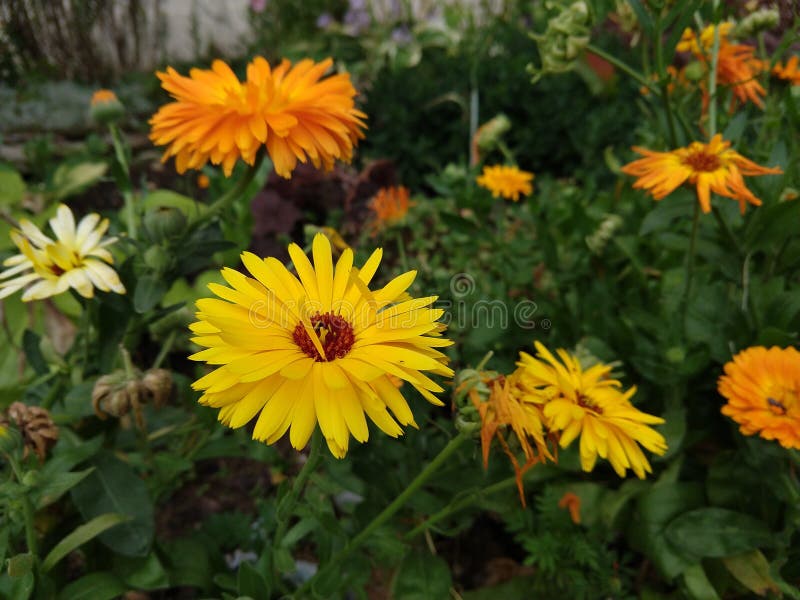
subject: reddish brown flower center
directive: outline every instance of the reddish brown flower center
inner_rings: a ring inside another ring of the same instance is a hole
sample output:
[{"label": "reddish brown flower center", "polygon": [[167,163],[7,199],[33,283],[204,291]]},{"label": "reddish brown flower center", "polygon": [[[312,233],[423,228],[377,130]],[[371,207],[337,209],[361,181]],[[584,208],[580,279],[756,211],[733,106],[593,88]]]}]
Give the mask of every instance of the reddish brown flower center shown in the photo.
[{"label": "reddish brown flower center", "polygon": [[689,166],[695,171],[704,172],[712,172],[716,170],[720,167],[720,160],[717,155],[708,153],[703,151],[699,151],[688,155],[684,160],[684,163]]},{"label": "reddish brown flower center", "polygon": [[590,410],[598,414],[603,415],[603,409],[599,406],[590,398],[578,392],[577,400],[577,404],[585,409]]},{"label": "reddish brown flower center", "polygon": [[355,338],[352,326],[346,319],[332,313],[316,314],[310,318],[311,324],[324,351],[324,358],[320,354],[302,322],[297,324],[293,333],[293,340],[304,353],[318,362],[346,357],[355,342]]}]

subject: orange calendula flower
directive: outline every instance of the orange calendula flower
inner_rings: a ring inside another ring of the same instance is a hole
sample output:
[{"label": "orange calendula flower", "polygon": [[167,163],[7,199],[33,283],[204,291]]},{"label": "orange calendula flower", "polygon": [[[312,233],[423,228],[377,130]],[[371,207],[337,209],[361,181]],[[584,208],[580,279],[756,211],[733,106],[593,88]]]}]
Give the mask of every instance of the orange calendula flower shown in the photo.
[{"label": "orange calendula flower", "polygon": [[99,89],[94,92],[91,98],[90,102],[93,107],[99,104],[110,102],[119,100],[113,91],[106,89]]},{"label": "orange calendula flower", "polygon": [[391,225],[400,221],[405,217],[410,207],[416,204],[410,200],[409,190],[403,186],[382,187],[369,202],[369,207],[373,214],[372,229],[373,227],[373,234],[387,226]]},{"label": "orange calendula flower", "polygon": [[610,377],[611,365],[597,364],[584,370],[576,358],[563,350],[557,350],[560,361],[541,344],[536,341],[537,358],[522,352],[518,363],[522,386],[526,394],[524,401],[539,405],[546,420],[544,425],[552,432],[560,432],[559,445],[564,449],[580,436],[580,458],[583,471],[593,471],[597,457],[606,458],[619,476],[623,477],[629,467],[641,479],[652,469],[640,446],[661,456],[668,448],[663,436],[648,425],[665,423],[663,419],[645,413],[632,406],[630,399],[636,391],[635,387],[623,392],[619,381]]},{"label": "orange calendula flower", "polygon": [[494,198],[501,197],[517,202],[521,195],[527,196],[531,194],[533,190],[532,182],[535,174],[521,170],[515,166],[497,165],[495,166],[484,166],[482,174],[476,181],[480,186],[489,190]]},{"label": "orange calendula flower", "polygon": [[730,148],[730,142],[723,140],[721,134],[716,134],[709,143],[693,142],[688,146],[667,152],[658,152],[639,147],[632,148],[644,157],[623,166],[622,172],[639,178],[632,187],[646,190],[657,200],[661,200],[685,183],[695,187],[700,205],[705,214],[711,211],[710,192],[739,201],[741,213],[745,213],[747,202],[756,206],[763,204],[745,185],[743,176],[757,176],[783,173],[779,167],[770,168],[759,166]]},{"label": "orange calendula flower", "polygon": [[221,166],[229,177],[236,162],[240,159],[252,166],[260,149],[265,145],[277,175],[288,178],[298,162],[310,159],[315,166],[330,170],[335,160],[351,161],[355,145],[363,135],[365,114],[354,107],[355,90],[347,73],[340,73],[321,79],[334,63],[330,58],[318,63],[306,58],[293,66],[287,59],[273,69],[263,57],[257,57],[248,65],[246,80],[242,83],[225,62],[215,59],[210,70],[191,69],[188,77],[182,76],[171,67],[157,74],[164,87],[176,100],[160,108],[150,121],[152,128],[150,138],[156,145],[167,145],[163,161],[175,156],[177,172],[202,168],[208,161]]},{"label": "orange calendula flower", "polygon": [[772,75],[780,79],[787,81],[792,85],[800,85],[800,57],[794,55],[784,64],[780,62],[775,64],[772,70]]},{"label": "orange calendula flower", "polygon": [[[482,401],[474,390],[470,392],[470,397],[481,418],[481,430],[480,434],[484,466],[488,467],[489,454],[493,438],[497,438],[503,450],[512,463],[516,476],[516,481],[522,506],[526,505],[522,478],[526,472],[537,463],[554,459],[547,447],[544,435],[544,418],[538,406],[523,402],[515,395],[516,377],[513,373],[510,377],[498,377],[490,382],[492,387],[489,397],[486,401]],[[521,466],[504,433],[506,428],[510,428],[523,452],[525,463]]]},{"label": "orange calendula flower", "polygon": [[581,502],[579,496],[572,492],[566,492],[558,502],[558,507],[564,509],[564,508],[568,509],[572,522],[579,525],[581,522],[580,508]]},{"label": "orange calendula flower", "polygon": [[738,423],[743,435],[759,435],[766,440],[776,440],[785,448],[800,449],[800,352],[791,346],[787,348],[758,346],[745,349],[724,366],[724,375],[718,380],[718,392],[729,401],[722,407],[721,412]]}]

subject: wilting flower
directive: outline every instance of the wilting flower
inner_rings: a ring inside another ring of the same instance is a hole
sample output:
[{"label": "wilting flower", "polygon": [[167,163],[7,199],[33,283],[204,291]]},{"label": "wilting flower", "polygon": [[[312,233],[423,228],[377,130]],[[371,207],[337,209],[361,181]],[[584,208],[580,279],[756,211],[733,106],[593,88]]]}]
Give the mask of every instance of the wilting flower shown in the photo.
[{"label": "wilting flower", "polygon": [[14,402],[8,408],[5,414],[0,415],[0,430],[7,435],[8,424],[14,424],[21,434],[24,445],[23,459],[32,451],[36,454],[40,461],[44,461],[47,453],[57,442],[59,435],[59,431],[47,410],[36,406],[28,406],[21,402]]},{"label": "wilting flower", "polygon": [[9,268],[0,273],[0,279],[6,279],[0,286],[0,299],[24,288],[23,301],[37,300],[60,294],[72,287],[84,298],[93,298],[95,288],[102,291],[122,294],[126,291],[117,274],[108,264],[113,264],[113,257],[105,247],[115,242],[116,238],[102,238],[109,225],[109,221],[94,213],[85,216],[76,227],[74,217],[70,209],[63,204],[58,207],[56,216],[49,221],[55,240],[43,234],[41,230],[28,220],[22,219],[19,224],[20,229],[11,231],[11,238],[21,253],[5,260],[3,264]]},{"label": "wilting flower", "polygon": [[521,352],[519,363],[520,383],[527,396],[524,400],[540,405],[550,432],[560,432],[559,446],[565,448],[580,435],[580,457],[583,471],[593,471],[597,457],[608,459],[617,474],[622,477],[630,467],[640,479],[650,472],[651,468],[639,445],[661,456],[667,449],[665,438],[648,425],[664,423],[663,419],[639,411],[629,402],[637,388],[623,392],[619,381],[610,378],[611,367],[601,363],[584,370],[576,358],[560,349],[556,352],[562,361],[557,360],[542,344],[536,342],[537,357]]},{"label": "wilting flower", "polygon": [[369,202],[369,207],[372,212],[372,223],[373,233],[377,231],[400,221],[406,216],[410,207],[415,203],[411,201],[408,188],[401,186],[392,186],[381,188]]},{"label": "wilting flower", "polygon": [[533,190],[532,181],[535,175],[529,172],[523,171],[515,166],[498,165],[494,166],[485,166],[481,175],[476,180],[479,185],[489,190],[495,198],[502,196],[503,198],[518,201],[521,195],[530,195]]},{"label": "wilting flower", "polygon": [[786,63],[777,62],[772,69],[772,75],[780,79],[787,81],[792,85],[800,85],[800,69],[799,67],[800,57],[794,55],[788,59]]},{"label": "wilting flower", "polygon": [[[489,453],[493,439],[497,438],[503,450],[512,463],[516,476],[516,481],[522,505],[526,505],[523,486],[523,475],[537,463],[554,459],[547,447],[544,429],[544,417],[538,405],[522,402],[515,393],[517,385],[516,374],[509,377],[498,377],[490,382],[491,390],[488,399],[482,400],[474,389],[470,396],[474,407],[478,410],[481,421],[481,430],[480,434],[484,466],[488,467]],[[505,435],[507,428],[513,433],[517,444],[523,452],[525,463],[521,466]]]},{"label": "wilting flower", "polygon": [[701,208],[706,213],[711,211],[710,192],[739,201],[742,215],[748,203],[758,206],[762,203],[745,185],[743,176],[757,176],[783,173],[779,167],[769,168],[759,166],[730,148],[730,142],[723,140],[721,134],[716,134],[709,143],[693,142],[688,146],[667,152],[655,152],[638,146],[632,149],[645,157],[634,161],[624,166],[622,172],[639,178],[632,187],[646,190],[657,200],[661,200],[685,183],[695,187]]},{"label": "wilting flower", "polygon": [[197,322],[192,325],[193,341],[206,349],[189,357],[218,367],[192,384],[195,389],[204,391],[199,403],[220,409],[218,420],[233,428],[242,427],[258,415],[252,437],[272,445],[288,431],[292,447],[302,449],[318,423],[332,453],[341,459],[347,452],[350,434],[361,443],[369,437],[365,413],[385,434],[396,437],[402,434],[401,424],[416,426],[408,404],[389,376],[393,375],[409,383],[432,404],[443,404],[433,395],[444,389],[425,375],[423,371],[451,377],[446,356],[437,349],[452,344],[440,335],[445,326],[437,322],[444,310],[429,308],[437,296],[398,301],[415,279],[416,271],[406,272],[375,291],[368,287],[380,263],[382,251],[377,249],[360,269],[353,266],[353,251],[345,249],[334,268],[330,241],[322,234],[315,235],[312,246],[314,265],[295,243],[288,248],[298,276],[293,275],[275,258],[262,259],[246,251],[241,257],[252,278],[227,267],[221,272],[230,287],[211,283],[208,288],[220,298],[197,300]]},{"label": "wilting flower", "polygon": [[785,448],[800,449],[800,352],[792,347],[784,348],[759,346],[745,349],[724,366],[724,375],[718,380],[718,392],[729,401],[722,407],[721,412],[730,417],[739,424],[741,433],[745,435],[757,434],[768,440],[776,440]]},{"label": "wilting flower", "polygon": [[299,160],[330,170],[335,160],[351,161],[355,144],[363,135],[365,115],[354,107],[355,90],[347,73],[321,78],[334,62],[330,58],[318,63],[306,58],[293,67],[287,59],[273,70],[264,58],[257,57],[248,65],[246,82],[241,82],[225,62],[215,59],[211,70],[191,69],[188,77],[181,76],[171,67],[157,74],[163,87],[177,100],[160,108],[150,121],[152,128],[150,139],[157,145],[168,145],[162,160],[175,156],[177,172],[201,168],[209,161],[221,166],[229,177],[238,159],[252,166],[260,149],[265,145],[278,175],[288,178]]}]

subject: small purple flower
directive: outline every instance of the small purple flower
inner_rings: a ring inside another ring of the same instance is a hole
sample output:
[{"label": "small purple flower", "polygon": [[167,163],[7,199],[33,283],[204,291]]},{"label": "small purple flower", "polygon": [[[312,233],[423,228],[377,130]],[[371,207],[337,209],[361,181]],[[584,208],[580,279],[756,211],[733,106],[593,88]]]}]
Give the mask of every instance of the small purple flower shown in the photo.
[{"label": "small purple flower", "polygon": [[391,37],[392,41],[396,44],[401,46],[407,44],[412,40],[412,36],[410,31],[406,25],[396,27],[392,30]]},{"label": "small purple flower", "polygon": [[330,27],[335,21],[334,17],[328,12],[323,12],[317,17],[316,24],[317,28],[322,29],[326,29]]},{"label": "small purple flower", "polygon": [[259,13],[263,12],[266,8],[267,4],[267,0],[250,0],[250,7],[253,12]]},{"label": "small purple flower", "polygon": [[344,16],[343,22],[348,32],[352,35],[357,35],[362,31],[368,28],[371,23],[371,18],[367,7],[366,0],[350,0],[348,9]]}]

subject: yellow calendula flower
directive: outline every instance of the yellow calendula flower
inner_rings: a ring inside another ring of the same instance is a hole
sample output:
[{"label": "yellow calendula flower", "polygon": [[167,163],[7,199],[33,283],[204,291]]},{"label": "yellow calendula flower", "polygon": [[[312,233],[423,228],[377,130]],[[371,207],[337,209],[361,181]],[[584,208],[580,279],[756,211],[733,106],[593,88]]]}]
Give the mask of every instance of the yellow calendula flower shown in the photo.
[{"label": "yellow calendula flower", "polygon": [[717,134],[708,143],[692,142],[689,146],[666,152],[658,152],[639,147],[632,148],[644,157],[624,166],[621,172],[638,177],[632,187],[646,190],[657,200],[661,200],[683,184],[694,185],[702,211],[707,214],[711,209],[710,192],[739,201],[741,213],[745,212],[747,203],[758,206],[763,203],[745,185],[743,176],[757,176],[783,173],[779,167],[769,168],[760,166],[730,148],[730,143]]},{"label": "yellow calendula flower", "polygon": [[738,423],[742,434],[747,435],[757,434],[768,440],[776,440],[785,448],[800,449],[800,352],[795,348],[765,347],[759,346],[745,349],[724,366],[724,375],[718,380],[718,392],[729,401],[722,407],[721,412]]},{"label": "yellow calendula flower", "polygon": [[409,189],[403,186],[382,187],[369,202],[369,207],[372,212],[372,221],[371,226],[374,233],[384,228],[400,221],[406,216],[410,207],[415,204],[410,199]]},{"label": "yellow calendula flower", "polygon": [[557,350],[560,362],[541,344],[536,341],[537,358],[522,352],[519,360],[520,384],[526,392],[525,400],[539,405],[545,417],[547,428],[552,432],[560,432],[559,445],[564,449],[580,436],[580,457],[583,470],[588,472],[593,470],[598,456],[608,460],[618,475],[622,478],[629,468],[641,479],[652,470],[639,445],[654,453],[661,455],[668,449],[663,436],[648,425],[664,423],[663,419],[639,411],[629,402],[637,388],[623,392],[619,381],[610,378],[611,365],[597,364],[584,370],[577,359],[561,349]]},{"label": "yellow calendula flower", "polygon": [[351,161],[355,144],[363,137],[365,115],[354,107],[355,90],[347,73],[340,73],[321,79],[334,63],[330,58],[318,63],[306,58],[293,66],[287,59],[273,69],[263,57],[257,57],[248,65],[246,81],[241,82],[225,62],[215,59],[210,70],[191,69],[188,77],[182,76],[170,67],[164,72],[157,73],[164,89],[176,100],[160,108],[150,121],[152,128],[150,138],[156,145],[167,145],[163,161],[175,156],[177,172],[202,168],[208,161],[221,166],[228,177],[239,158],[250,165],[254,164],[258,151],[265,145],[277,175],[288,178],[298,162],[310,159],[315,166],[331,170],[335,160]]},{"label": "yellow calendula flower", "polygon": [[[509,377],[500,376],[490,381],[491,389],[488,399],[482,400],[474,389],[470,392],[470,399],[480,415],[481,423],[480,434],[484,467],[488,467],[489,454],[492,442],[496,438],[511,462],[515,472],[518,491],[522,505],[526,504],[523,485],[523,476],[532,467],[538,463],[554,459],[547,446],[544,429],[544,416],[537,405],[521,401],[517,396],[517,376],[513,374]],[[525,463],[521,466],[506,437],[506,430],[510,430],[525,458]]]},{"label": "yellow calendula flower", "polygon": [[69,208],[63,204],[58,207],[56,216],[48,221],[56,240],[45,235],[41,230],[28,220],[20,220],[20,230],[12,230],[11,237],[21,253],[5,260],[3,264],[9,268],[0,273],[0,291],[0,299],[24,289],[22,301],[38,300],[62,293],[73,287],[84,298],[92,298],[95,290],[122,294],[126,291],[117,274],[111,266],[113,258],[107,247],[116,241],[116,237],[104,238],[110,222],[93,213],[86,216],[76,226],[73,214]]},{"label": "yellow calendula flower", "polygon": [[531,194],[533,190],[532,182],[535,174],[518,169],[516,166],[497,165],[495,166],[484,166],[482,174],[476,181],[480,186],[489,190],[494,198],[501,197],[517,202],[521,195],[526,196]]},{"label": "yellow calendula flower", "polygon": [[417,426],[409,406],[390,375],[409,383],[432,404],[442,405],[434,394],[444,390],[423,372],[450,377],[453,373],[440,349],[452,343],[440,336],[443,310],[430,308],[437,296],[398,301],[416,277],[416,270],[402,274],[378,290],[368,288],[383,255],[377,249],[359,270],[353,264],[353,252],[346,248],[334,266],[330,242],[323,233],[315,235],[312,246],[313,264],[296,243],[288,247],[297,275],[291,274],[277,258],[260,258],[246,251],[241,257],[252,278],[228,267],[221,272],[229,286],[210,284],[209,289],[220,298],[198,300],[197,322],[191,325],[195,343],[206,348],[189,358],[217,367],[192,385],[203,392],[199,403],[220,409],[218,419],[230,428],[242,427],[258,415],[252,437],[272,445],[288,431],[290,442],[298,450],[305,446],[318,422],[332,455],[340,458],[346,455],[351,434],[359,443],[368,440],[367,415],[384,433],[397,438],[405,425]]}]

